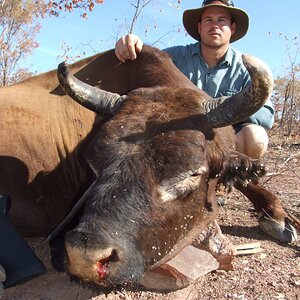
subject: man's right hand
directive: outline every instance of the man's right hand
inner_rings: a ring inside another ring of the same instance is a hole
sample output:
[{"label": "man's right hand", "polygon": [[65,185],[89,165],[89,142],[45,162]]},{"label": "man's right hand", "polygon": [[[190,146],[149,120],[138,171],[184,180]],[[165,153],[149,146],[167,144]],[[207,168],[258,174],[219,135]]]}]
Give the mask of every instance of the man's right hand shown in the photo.
[{"label": "man's right hand", "polygon": [[138,53],[142,51],[143,43],[139,37],[133,34],[129,34],[121,37],[117,42],[115,46],[115,53],[117,57],[120,61],[124,63],[128,60],[135,60],[137,56]]}]

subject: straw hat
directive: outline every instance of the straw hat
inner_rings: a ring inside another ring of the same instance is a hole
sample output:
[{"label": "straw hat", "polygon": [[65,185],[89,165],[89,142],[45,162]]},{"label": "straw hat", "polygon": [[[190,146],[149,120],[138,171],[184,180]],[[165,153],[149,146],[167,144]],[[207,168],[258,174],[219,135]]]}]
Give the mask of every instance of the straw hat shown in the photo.
[{"label": "straw hat", "polygon": [[231,36],[230,42],[236,41],[240,39],[247,33],[249,25],[249,18],[247,13],[241,9],[235,8],[232,1],[228,0],[221,0],[217,1],[211,0],[204,0],[201,8],[196,9],[192,9],[184,11],[183,16],[183,24],[187,32],[195,39],[199,41],[201,40],[198,31],[198,24],[200,20],[202,14],[206,8],[211,7],[223,7],[227,9],[232,16],[233,20],[236,24],[236,32]]}]

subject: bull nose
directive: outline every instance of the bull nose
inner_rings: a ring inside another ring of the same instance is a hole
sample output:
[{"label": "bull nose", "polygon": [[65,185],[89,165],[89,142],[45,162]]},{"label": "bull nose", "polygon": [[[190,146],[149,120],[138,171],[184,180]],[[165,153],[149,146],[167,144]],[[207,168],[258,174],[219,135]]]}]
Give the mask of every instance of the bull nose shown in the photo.
[{"label": "bull nose", "polygon": [[119,262],[119,258],[117,250],[111,247],[108,247],[104,249],[92,249],[75,246],[67,241],[65,244],[67,256],[67,270],[70,274],[75,276],[79,278],[84,281],[91,282],[102,285],[106,285],[106,280],[110,273],[110,267],[111,263]]},{"label": "bull nose", "polygon": [[101,259],[98,259],[96,263],[96,269],[98,276],[100,280],[105,280],[107,276],[108,274],[109,276],[109,268],[111,263],[114,263],[119,261],[119,258],[116,250],[114,249],[112,249],[110,254],[107,256]]},{"label": "bull nose", "polygon": [[135,246],[135,242],[126,243],[120,235],[118,240],[114,235],[112,239],[109,235],[98,234],[92,233],[78,228],[67,233],[65,241],[66,256],[66,268],[68,273],[77,277],[83,281],[90,282],[107,287],[113,287],[117,285],[130,284],[139,281],[145,270],[145,259],[143,255]]}]

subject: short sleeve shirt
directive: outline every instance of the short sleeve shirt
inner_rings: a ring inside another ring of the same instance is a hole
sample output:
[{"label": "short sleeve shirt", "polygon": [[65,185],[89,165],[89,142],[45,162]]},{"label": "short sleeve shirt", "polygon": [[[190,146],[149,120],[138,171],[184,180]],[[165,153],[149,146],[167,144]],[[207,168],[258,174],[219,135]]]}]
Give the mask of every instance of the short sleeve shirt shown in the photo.
[{"label": "short sleeve shirt", "polygon": [[[230,46],[224,58],[217,66],[210,68],[208,66],[201,55],[200,44],[198,41],[197,43],[184,46],[178,46],[164,49],[171,57],[174,63],[185,76],[189,78],[192,82],[209,95],[214,98],[222,96],[230,96],[239,92],[250,84],[251,80],[250,76],[242,61],[242,53]],[[274,120],[274,108],[269,98],[263,107],[246,121],[260,125],[266,128],[271,128]]]}]

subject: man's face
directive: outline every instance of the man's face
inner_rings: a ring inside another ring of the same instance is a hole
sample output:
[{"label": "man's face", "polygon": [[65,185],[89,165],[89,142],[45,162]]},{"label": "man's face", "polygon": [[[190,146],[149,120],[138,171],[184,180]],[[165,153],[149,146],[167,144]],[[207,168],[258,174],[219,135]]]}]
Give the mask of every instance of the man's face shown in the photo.
[{"label": "man's face", "polygon": [[225,8],[219,7],[209,7],[202,13],[201,20],[198,24],[198,31],[201,37],[201,42],[205,45],[213,48],[222,46],[226,44],[229,44],[231,36],[234,34],[236,26],[231,20],[231,16],[229,12]]}]

